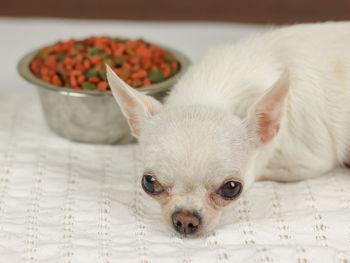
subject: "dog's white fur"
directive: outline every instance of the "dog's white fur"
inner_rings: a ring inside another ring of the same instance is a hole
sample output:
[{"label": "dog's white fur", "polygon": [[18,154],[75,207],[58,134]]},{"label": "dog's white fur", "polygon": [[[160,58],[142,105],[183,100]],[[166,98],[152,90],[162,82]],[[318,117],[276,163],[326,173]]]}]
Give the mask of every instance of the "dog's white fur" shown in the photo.
[{"label": "dog's white fur", "polygon": [[283,181],[293,181],[312,177],[326,172],[350,160],[350,22],[330,22],[315,24],[302,24],[278,29],[234,43],[210,48],[200,60],[192,66],[173,88],[164,105],[150,97],[142,94],[129,87],[116,76],[111,69],[108,69],[108,77],[112,91],[124,114],[128,119],[134,133],[140,142],[145,169],[153,174],[161,184],[167,186],[167,196],[158,199],[161,204],[164,219],[171,226],[171,214],[178,208],[194,209],[199,211],[202,217],[202,224],[199,234],[212,230],[217,224],[228,201],[214,201],[211,195],[226,179],[233,178],[243,182],[245,192],[255,180],[264,179]]}]

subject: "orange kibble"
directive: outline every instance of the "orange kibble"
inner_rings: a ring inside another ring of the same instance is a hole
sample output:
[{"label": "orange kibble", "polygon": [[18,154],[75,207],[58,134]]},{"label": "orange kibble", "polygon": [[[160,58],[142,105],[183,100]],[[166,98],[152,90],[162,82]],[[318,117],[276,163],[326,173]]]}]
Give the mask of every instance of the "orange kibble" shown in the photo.
[{"label": "orange kibble", "polygon": [[106,45],[109,41],[109,38],[107,37],[96,37],[93,39],[95,44],[93,45],[97,46],[102,47]]},{"label": "orange kibble", "polygon": [[138,79],[145,78],[147,76],[147,72],[143,69],[141,69],[136,72],[132,74],[131,73],[131,78],[134,79],[140,78]]},{"label": "orange kibble", "polygon": [[84,75],[79,75],[78,78],[78,83],[81,84],[85,82],[86,78]]},{"label": "orange kibble", "polygon": [[177,70],[178,70],[179,66],[177,61],[173,61],[171,64],[172,69]]},{"label": "orange kibble", "polygon": [[163,57],[165,55],[165,51],[161,48],[160,47],[156,47],[155,50],[154,57],[159,58]]},{"label": "orange kibble", "polygon": [[142,68],[146,70],[148,70],[151,66],[152,64],[150,59],[145,57],[142,57],[140,63]]},{"label": "orange kibble", "polygon": [[117,49],[119,49],[124,51],[126,48],[126,44],[124,43],[117,43]]},{"label": "orange kibble", "polygon": [[140,59],[136,57],[133,57],[129,59],[129,61],[130,63],[135,65],[140,63]]},{"label": "orange kibble", "polygon": [[151,82],[149,78],[145,78],[143,81],[143,86],[150,86],[151,84]]},{"label": "orange kibble", "polygon": [[49,67],[54,68],[56,65],[56,55],[48,55],[44,63],[46,65]]},{"label": "orange kibble", "polygon": [[105,46],[106,45],[102,43],[98,43],[96,40],[94,46],[94,47],[98,48],[100,50],[104,50]]},{"label": "orange kibble", "polygon": [[123,43],[118,43],[117,48],[117,50],[113,53],[117,56],[122,56],[126,54],[127,54],[126,47],[127,46]]},{"label": "orange kibble", "polygon": [[117,43],[114,41],[110,41],[109,44],[110,48],[111,46],[112,51],[116,50],[117,48]]},{"label": "orange kibble", "polygon": [[72,87],[73,85],[73,87],[78,85],[76,78],[72,75],[70,77],[70,83]]},{"label": "orange kibble", "polygon": [[102,63],[102,60],[100,56],[96,55],[95,56],[91,56],[90,58],[90,62],[94,65],[96,65]]},{"label": "orange kibble", "polygon": [[51,77],[55,75],[55,71],[53,69],[46,67],[42,67],[40,71],[41,75],[49,76]]},{"label": "orange kibble", "polygon": [[85,68],[86,69],[90,69],[91,65],[90,61],[86,59],[83,61],[83,64]]},{"label": "orange kibble", "polygon": [[104,51],[106,54],[108,56],[112,55],[112,50],[110,48],[106,47],[105,46]]},{"label": "orange kibble", "polygon": [[89,77],[88,80],[88,82],[96,83],[100,82],[100,79],[97,77]]},{"label": "orange kibble", "polygon": [[125,69],[126,69],[130,70],[132,66],[129,64],[131,63],[125,62],[122,64],[122,68]]},{"label": "orange kibble", "polygon": [[125,48],[124,49],[118,48],[113,51],[113,55],[116,57],[121,57],[123,55]]},{"label": "orange kibble", "polygon": [[166,78],[170,76],[171,74],[171,70],[170,66],[166,65],[167,64],[162,64],[160,67],[162,72]]},{"label": "orange kibble", "polygon": [[131,79],[126,79],[125,82],[130,85],[131,85],[132,81]]},{"label": "orange kibble", "polygon": [[82,72],[78,70],[72,70],[70,74],[73,76],[78,76],[82,74]]},{"label": "orange kibble", "polygon": [[73,45],[74,44],[70,41],[63,43],[60,45],[60,51],[68,51]]},{"label": "orange kibble", "polygon": [[160,64],[164,63],[164,59],[160,57],[157,58],[157,57],[153,59],[153,63],[156,64]]},{"label": "orange kibble", "polygon": [[145,46],[141,46],[135,49],[135,53],[143,57],[150,58],[151,58],[152,53],[151,49],[150,49]]},{"label": "orange kibble", "polygon": [[52,49],[51,48],[50,46],[46,46],[42,48],[43,51],[48,52]]},{"label": "orange kibble", "polygon": [[40,71],[41,75],[43,76],[47,76],[49,71],[50,70],[46,67],[42,67]]},{"label": "orange kibble", "polygon": [[51,82],[51,78],[48,76],[42,76],[41,80],[42,79],[45,83],[46,82],[50,83]]},{"label": "orange kibble", "polygon": [[66,57],[63,59],[63,63],[66,65],[72,65],[72,59],[68,57]]},{"label": "orange kibble", "polygon": [[135,66],[134,64],[131,70],[134,72],[135,72],[139,71],[141,67],[139,66],[141,65],[137,64]]},{"label": "orange kibble", "polygon": [[54,75],[52,79],[52,84],[56,85],[57,86],[62,86],[62,82],[58,75]]},{"label": "orange kibble", "polygon": [[98,83],[97,87],[99,90],[103,90],[103,91],[107,90],[108,86],[108,83],[106,81],[102,81]]},{"label": "orange kibble", "polygon": [[79,61],[79,63],[78,61],[75,65],[75,70],[82,72],[85,72],[85,68],[83,64],[81,64],[83,63]]},{"label": "orange kibble", "polygon": [[73,89],[77,90],[81,90],[83,89],[79,86],[73,86]]},{"label": "orange kibble", "polygon": [[40,72],[41,71],[40,68],[38,60],[33,60],[30,65],[30,67],[32,71],[35,75],[38,75]]}]

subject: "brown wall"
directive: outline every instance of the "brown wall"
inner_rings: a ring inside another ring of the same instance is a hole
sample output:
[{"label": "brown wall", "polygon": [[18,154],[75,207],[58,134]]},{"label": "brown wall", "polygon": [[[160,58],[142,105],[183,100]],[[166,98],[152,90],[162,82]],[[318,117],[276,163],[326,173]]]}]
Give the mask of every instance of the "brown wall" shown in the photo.
[{"label": "brown wall", "polygon": [[171,1],[167,0],[56,0],[3,0],[0,7],[0,16],[25,16],[87,18],[122,19],[135,20],[198,20],[221,21],[253,22],[262,23],[289,23],[334,20],[350,20],[350,0],[235,0],[175,0]]}]

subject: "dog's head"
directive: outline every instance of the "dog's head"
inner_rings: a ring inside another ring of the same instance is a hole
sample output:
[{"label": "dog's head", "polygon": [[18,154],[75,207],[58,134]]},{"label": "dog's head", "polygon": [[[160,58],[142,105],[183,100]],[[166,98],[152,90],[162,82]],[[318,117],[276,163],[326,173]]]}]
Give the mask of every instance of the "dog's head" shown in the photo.
[{"label": "dog's head", "polygon": [[281,117],[281,110],[287,90],[287,75],[283,74],[270,90],[249,108],[247,117],[242,119],[225,110],[206,106],[195,105],[185,106],[164,106],[152,97],[143,94],[130,87],[117,76],[111,69],[107,67],[107,75],[113,94],[128,122],[134,135],[138,138],[143,156],[144,169],[141,181],[142,187],[146,193],[160,203],[164,220],[169,227],[184,235],[199,235],[214,229],[218,222],[225,208],[239,198],[247,185],[255,179],[247,179],[246,172],[251,164],[255,150],[273,139],[278,131]]}]

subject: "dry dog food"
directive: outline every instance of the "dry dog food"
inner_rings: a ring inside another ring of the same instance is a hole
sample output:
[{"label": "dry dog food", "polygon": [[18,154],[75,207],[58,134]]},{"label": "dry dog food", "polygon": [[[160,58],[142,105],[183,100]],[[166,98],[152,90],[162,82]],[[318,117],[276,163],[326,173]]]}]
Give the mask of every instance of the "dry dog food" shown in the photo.
[{"label": "dry dog food", "polygon": [[31,62],[30,67],[33,74],[44,81],[54,85],[79,90],[98,90],[105,91],[110,89],[106,78],[106,73],[105,64],[108,64],[118,75],[121,78],[130,85],[135,88],[147,86],[166,80],[178,72],[179,68],[179,63],[173,56],[160,47],[149,43],[141,39],[133,40],[119,38],[99,37],[93,36],[83,40],[79,40],[71,39],[65,42],[59,42],[51,46],[47,46],[42,48]]}]

